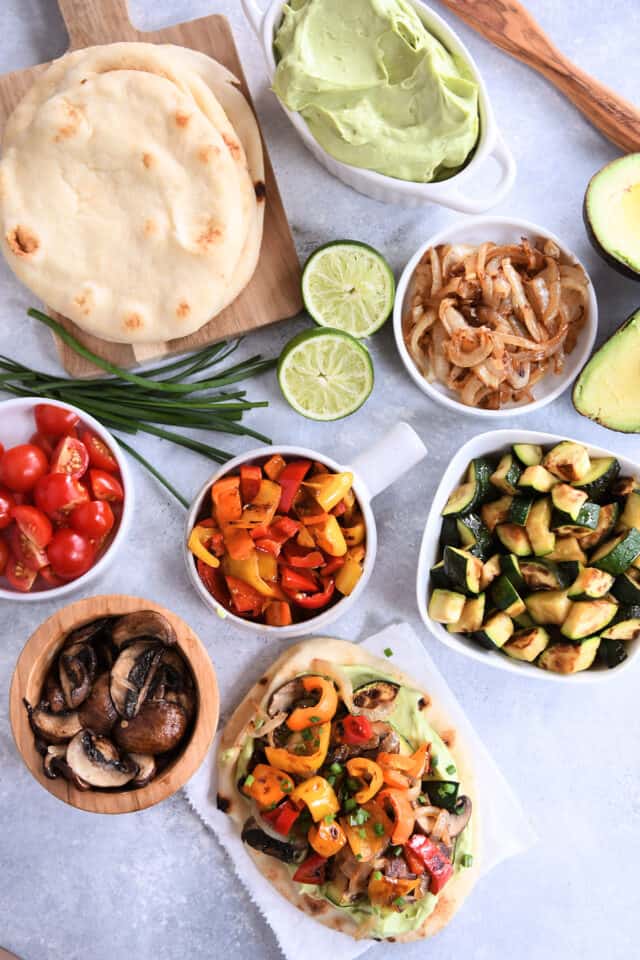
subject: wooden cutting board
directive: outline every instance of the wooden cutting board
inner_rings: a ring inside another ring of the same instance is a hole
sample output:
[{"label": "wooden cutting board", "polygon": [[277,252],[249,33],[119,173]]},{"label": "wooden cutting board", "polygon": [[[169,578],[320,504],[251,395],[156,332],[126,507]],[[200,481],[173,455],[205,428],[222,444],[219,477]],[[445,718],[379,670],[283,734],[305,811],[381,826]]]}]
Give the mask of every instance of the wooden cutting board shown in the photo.
[{"label": "wooden cutting board", "polygon": [[[234,303],[194,334],[162,344],[136,346],[108,343],[80,330],[71,321],[61,318],[67,328],[93,352],[121,366],[132,366],[137,362],[159,356],[195,350],[227,337],[233,337],[297,314],[302,308],[300,289],[300,264],[265,144],[266,209],[263,242],[260,260],[252,281]],[[239,78],[244,95],[253,106],[229,23],[224,16],[213,15],[153,32],[141,32],[134,28],[129,19],[126,0],[57,0],[70,37],[70,50],[119,41],[136,41],[177,44],[195,49],[209,55],[223,64]],[[0,128],[4,127],[7,118],[44,65],[0,76]],[[57,345],[64,366],[71,375],[80,376],[95,373],[94,367],[58,341]]]}]

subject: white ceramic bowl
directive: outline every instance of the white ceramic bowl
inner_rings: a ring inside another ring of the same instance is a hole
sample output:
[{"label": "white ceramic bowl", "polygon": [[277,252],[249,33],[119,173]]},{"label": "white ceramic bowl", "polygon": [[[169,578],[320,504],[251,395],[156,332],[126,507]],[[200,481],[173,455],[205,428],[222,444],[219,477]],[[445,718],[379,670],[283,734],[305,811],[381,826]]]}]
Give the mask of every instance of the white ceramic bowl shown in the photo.
[{"label": "white ceramic bowl", "polygon": [[[348,611],[358,600],[366,587],[374,566],[377,548],[377,536],[375,520],[370,501],[426,455],[426,448],[414,430],[407,423],[399,423],[375,445],[357,457],[351,466],[342,465],[332,458],[311,449],[297,446],[270,446],[257,448],[231,460],[209,478],[196,495],[187,517],[183,542],[184,559],[189,577],[196,591],[208,608],[242,628],[265,636],[283,638],[299,636],[324,628]],[[204,501],[209,497],[212,484],[226,475],[238,471],[241,465],[256,463],[261,464],[275,454],[279,454],[286,458],[303,458],[319,461],[335,472],[352,471],[354,475],[353,489],[363,514],[366,528],[366,549],[363,573],[354,591],[314,617],[285,627],[277,627],[253,622],[237,616],[223,608],[208,591],[200,579],[195,560],[187,546],[189,534],[202,514]]]},{"label": "white ceramic bowl", "polygon": [[26,593],[0,587],[0,599],[22,602],[59,599],[85,586],[106,571],[113,562],[118,551],[126,539],[133,514],[134,502],[133,483],[127,461],[115,438],[95,419],[73,405],[39,397],[28,397],[0,401],[0,441],[7,448],[18,444],[27,443],[36,430],[34,410],[37,404],[45,402],[51,405],[74,411],[85,425],[97,434],[111,450],[118,463],[125,495],[120,523],[112,542],[96,564],[82,576],[59,587],[35,589]]},{"label": "white ceramic bowl", "polygon": [[[298,114],[283,108],[305,144],[315,157],[329,172],[352,188],[378,201],[413,206],[435,203],[465,213],[480,213],[498,204],[512,188],[516,173],[516,165],[512,153],[498,130],[486,86],[471,55],[457,35],[438,14],[419,0],[409,0],[430,32],[437,37],[451,53],[460,57],[468,64],[479,90],[480,134],[476,150],[464,169],[445,181],[434,183],[420,183],[405,181],[340,162],[323,149],[310,132],[304,119]],[[273,45],[274,36],[282,18],[283,0],[271,0],[265,12],[261,10],[256,0],[242,0],[243,9],[262,45],[269,78],[272,82],[276,67]],[[500,172],[498,183],[491,189],[471,187],[467,193],[462,188],[490,156],[499,164]]]},{"label": "white ceramic bowl", "polygon": [[[584,266],[563,242],[551,232],[529,221],[500,217],[478,217],[459,221],[434,235],[419,248],[405,268],[398,283],[393,316],[394,334],[398,350],[409,375],[420,390],[439,404],[466,415],[495,420],[519,414],[531,413],[542,408],[558,397],[574,380],[586,362],[593,348],[598,326],[598,306],[594,287]],[[588,314],[574,350],[566,357],[563,372],[558,375],[550,372],[533,387],[534,402],[512,403],[496,411],[468,406],[459,401],[454,391],[435,381],[431,383],[425,379],[409,353],[403,336],[403,320],[410,307],[414,273],[424,254],[430,247],[450,243],[480,244],[490,240],[498,244],[519,242],[523,236],[548,238],[556,243],[567,261],[581,265],[589,280],[589,297]]]},{"label": "white ceramic bowl", "polygon": [[[439,540],[442,521],[441,512],[452,490],[461,483],[470,461],[474,458],[508,451],[515,442],[551,446],[569,437],[554,434],[517,429],[507,429],[483,433],[464,444],[451,461],[442,478],[434,497],[426,524],[420,550],[417,578],[417,599],[420,616],[433,635],[451,649],[481,663],[515,674],[546,681],[581,684],[604,681],[630,668],[634,659],[640,655],[640,636],[626,643],[628,658],[615,668],[600,666],[572,675],[564,675],[544,670],[532,664],[513,660],[498,651],[484,650],[464,635],[449,633],[444,626],[432,620],[428,613],[428,599],[431,591],[429,581],[430,568],[438,562],[440,553]],[[622,474],[640,475],[640,466],[611,451],[576,440],[586,446],[593,457],[615,456],[620,461]]]}]

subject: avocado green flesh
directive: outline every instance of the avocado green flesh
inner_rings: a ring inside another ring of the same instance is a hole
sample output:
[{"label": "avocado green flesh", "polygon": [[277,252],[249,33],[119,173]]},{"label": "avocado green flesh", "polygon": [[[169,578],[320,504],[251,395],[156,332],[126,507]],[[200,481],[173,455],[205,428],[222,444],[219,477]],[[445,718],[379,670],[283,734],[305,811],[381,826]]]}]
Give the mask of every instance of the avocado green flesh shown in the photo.
[{"label": "avocado green flesh", "polygon": [[283,7],[283,17],[273,42],[278,63],[272,87],[284,106],[302,116],[315,140],[332,156],[341,162],[407,181],[428,182],[452,176],[467,162],[477,143],[479,131],[478,87],[467,64],[449,53],[442,43],[426,28],[412,4],[404,0],[291,0]]},{"label": "avocado green flesh", "polygon": [[578,412],[610,429],[627,433],[640,433],[640,310],[637,310],[629,319],[591,358],[581,373],[574,388],[573,401]]},{"label": "avocado green flesh", "polygon": [[635,273],[640,273],[640,154],[631,154],[609,164],[593,177],[587,191],[585,202],[586,218],[597,243],[605,253]]}]

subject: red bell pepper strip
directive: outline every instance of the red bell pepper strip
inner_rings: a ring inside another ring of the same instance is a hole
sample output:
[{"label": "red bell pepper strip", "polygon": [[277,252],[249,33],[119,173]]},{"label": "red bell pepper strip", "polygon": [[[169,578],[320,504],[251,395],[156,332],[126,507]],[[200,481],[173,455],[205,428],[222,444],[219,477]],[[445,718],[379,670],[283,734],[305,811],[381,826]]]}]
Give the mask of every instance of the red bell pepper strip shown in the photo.
[{"label": "red bell pepper strip", "polygon": [[323,576],[328,576],[333,574],[339,570],[345,563],[345,557],[333,557],[328,559],[322,571]]},{"label": "red bell pepper strip", "polygon": [[346,501],[342,500],[330,511],[334,516],[338,517],[344,514],[347,510],[347,506]]},{"label": "red bell pepper strip", "polygon": [[261,612],[264,604],[264,598],[250,585],[235,577],[227,575],[225,578],[231,597],[232,603],[236,611],[256,616]]},{"label": "red bell pepper strip", "polygon": [[323,579],[324,589],[320,592],[309,594],[305,592],[298,592],[293,595],[289,594],[297,605],[304,609],[311,610],[315,610],[320,609],[328,604],[335,591],[335,583],[333,579]]},{"label": "red bell pepper strip", "polygon": [[240,466],[240,492],[243,503],[251,503],[257,496],[262,478],[262,472],[260,466],[246,465]]},{"label": "red bell pepper strip", "polygon": [[224,544],[229,555],[233,559],[241,560],[246,559],[255,551],[256,546],[248,531],[242,528],[226,527],[224,533]]},{"label": "red bell pepper strip", "polygon": [[343,730],[343,734],[341,738],[346,744],[356,746],[362,745],[370,741],[373,736],[373,729],[370,721],[365,716],[356,716],[348,715],[341,721]]},{"label": "red bell pepper strip", "polygon": [[288,835],[301,812],[290,800],[286,799],[277,806],[274,810],[268,811],[262,811],[261,816],[273,826],[274,830],[284,836]]},{"label": "red bell pepper strip", "polygon": [[270,535],[269,529],[270,530],[269,526],[264,524],[259,525],[255,526],[250,529],[250,534],[255,541],[260,540],[258,539],[268,538]]},{"label": "red bell pepper strip", "polygon": [[438,894],[453,874],[453,866],[450,860],[439,846],[427,837],[416,833],[405,843],[405,856],[412,872],[418,872],[412,868],[418,863],[422,863],[422,872],[426,872],[430,875],[429,892]]},{"label": "red bell pepper strip", "polygon": [[201,560],[197,559],[197,568],[200,578],[208,592],[221,604],[228,609],[230,604],[230,599],[224,578],[219,568],[214,568],[206,564]]},{"label": "red bell pepper strip", "polygon": [[257,550],[271,554],[276,557],[279,557],[282,547],[281,543],[269,537],[265,537],[260,539],[255,540],[255,546]]},{"label": "red bell pepper strip", "polygon": [[318,854],[314,853],[305,860],[299,867],[293,876],[293,880],[298,883],[314,885],[320,885],[324,883],[326,870],[327,858],[323,857]]},{"label": "red bell pepper strip", "polygon": [[302,547],[290,541],[286,545],[284,549],[284,555],[288,565],[295,568],[312,569],[325,566],[326,564],[323,554],[318,550],[311,549]]},{"label": "red bell pepper strip", "polygon": [[297,534],[300,528],[300,523],[292,518],[279,516],[274,519],[269,528],[269,536],[278,541],[284,543]]},{"label": "red bell pepper strip", "polygon": [[308,593],[315,594],[319,592],[320,587],[313,575],[298,571],[288,566],[283,565],[281,568],[281,585],[283,590],[288,593]]},{"label": "red bell pepper strip", "polygon": [[286,465],[280,474],[277,481],[281,488],[281,496],[278,508],[278,513],[286,514],[290,511],[294,498],[298,492],[303,481],[311,466],[310,460],[296,460]]}]

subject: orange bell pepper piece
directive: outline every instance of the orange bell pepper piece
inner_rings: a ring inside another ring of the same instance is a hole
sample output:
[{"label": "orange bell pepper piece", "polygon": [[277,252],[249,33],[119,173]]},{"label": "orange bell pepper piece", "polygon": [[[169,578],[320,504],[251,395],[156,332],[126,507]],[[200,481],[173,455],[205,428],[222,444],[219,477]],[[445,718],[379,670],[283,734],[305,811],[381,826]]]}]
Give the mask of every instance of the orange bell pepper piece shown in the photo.
[{"label": "orange bell pepper piece", "polygon": [[365,804],[373,798],[383,785],[383,771],[377,763],[369,759],[362,757],[355,757],[348,760],[346,764],[347,771],[351,777],[356,778],[363,781],[364,785],[354,796],[355,801],[360,805]]},{"label": "orange bell pepper piece", "polygon": [[313,732],[314,736],[308,740],[300,739],[291,750],[285,747],[265,747],[265,753],[269,763],[279,769],[295,775],[308,776],[316,772],[324,763],[329,747],[331,732],[331,723],[327,722],[314,727]]},{"label": "orange bell pepper piece", "polygon": [[408,788],[410,779],[416,779],[421,776],[427,763],[430,744],[425,743],[411,755],[392,754],[382,752],[378,754],[377,761],[382,770],[385,781],[388,785],[399,789]]},{"label": "orange bell pepper piece", "polygon": [[334,820],[328,823],[324,821],[319,822],[310,828],[307,835],[309,843],[313,850],[321,856],[328,858],[339,852],[347,844],[347,839],[343,829],[338,822]]},{"label": "orange bell pepper piece", "polygon": [[415,823],[415,813],[405,790],[393,789],[385,789],[379,793],[376,799],[384,808],[390,807],[394,815],[393,830],[391,836],[392,844],[401,845],[407,842],[412,835]]},{"label": "orange bell pepper piece", "polygon": [[267,624],[273,626],[289,626],[292,622],[292,616],[290,604],[284,601],[272,600],[267,605],[265,613],[265,619]]},{"label": "orange bell pepper piece", "polygon": [[240,478],[236,476],[230,476],[217,481],[212,486],[211,493],[215,516],[220,527],[240,519],[242,515],[242,505],[240,493]]},{"label": "orange bell pepper piece", "polygon": [[292,791],[290,799],[297,807],[307,806],[313,820],[317,822],[338,812],[340,805],[332,786],[323,776],[314,776],[309,779],[303,781]]},{"label": "orange bell pepper piece", "polygon": [[292,793],[294,789],[294,784],[291,778],[285,773],[265,764],[258,764],[245,779],[241,791],[246,795],[252,797],[261,808],[267,808],[279,803],[285,796]]},{"label": "orange bell pepper piece", "polygon": [[245,560],[256,550],[254,542],[249,533],[246,529],[234,527],[226,527],[223,534],[224,538],[225,548],[230,557],[236,560]]},{"label": "orange bell pepper piece", "polygon": [[338,703],[338,697],[333,682],[318,676],[304,676],[302,680],[302,686],[306,692],[319,694],[318,702],[313,706],[305,708],[301,707],[294,710],[285,723],[290,730],[299,731],[331,720],[337,711]]},{"label": "orange bell pepper piece", "polygon": [[[381,907],[391,907],[400,898],[406,897],[417,889],[421,882],[421,878],[417,877],[412,879],[381,876],[375,876],[379,872],[374,871],[370,877],[367,890],[370,902]],[[402,904],[397,904],[399,910]]]},{"label": "orange bell pepper piece", "polygon": [[377,801],[371,801],[361,807],[370,815],[363,825],[351,825],[349,817],[343,817],[340,821],[350,847],[355,857],[360,860],[367,862],[376,858],[386,847],[393,830],[393,823],[382,806]]},{"label": "orange bell pepper piece", "polygon": [[263,469],[268,478],[273,481],[277,481],[279,477],[286,465],[284,458],[279,454],[274,455],[264,464]]}]

